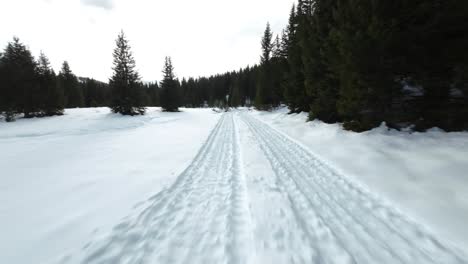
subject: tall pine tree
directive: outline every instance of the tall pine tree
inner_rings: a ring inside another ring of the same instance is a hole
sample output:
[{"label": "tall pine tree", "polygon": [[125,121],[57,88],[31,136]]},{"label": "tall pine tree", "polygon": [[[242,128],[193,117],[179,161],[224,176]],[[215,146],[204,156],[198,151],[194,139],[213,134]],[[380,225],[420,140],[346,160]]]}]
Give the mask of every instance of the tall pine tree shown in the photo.
[{"label": "tall pine tree", "polygon": [[23,112],[26,117],[32,117],[36,112],[40,112],[35,101],[39,96],[38,86],[36,80],[36,63],[29,49],[15,37],[12,42],[9,43],[5,49],[0,63],[2,69],[3,81],[0,89],[1,105],[7,121],[13,121],[16,114]]},{"label": "tall pine tree", "polygon": [[258,80],[257,89],[255,99],[255,105],[257,109],[262,109],[266,110],[272,108],[272,88],[273,90],[271,59],[273,48],[273,44],[272,39],[273,37],[270,25],[268,22],[261,42],[262,52],[260,67],[260,72]]},{"label": "tall pine tree", "polygon": [[57,82],[57,78],[55,73],[51,67],[49,59],[47,58],[45,54],[41,52],[38,60],[37,73],[38,82],[40,89],[40,95],[41,95],[39,103],[42,112],[41,115],[45,116],[62,115],[64,107],[64,96],[63,91]]},{"label": "tall pine tree", "polygon": [[302,52],[300,44],[299,25],[302,20],[301,1],[298,6],[293,5],[289,19],[289,23],[286,30],[286,38],[287,40],[285,44],[287,52],[288,67],[285,76],[285,80],[284,95],[286,103],[291,113],[308,112],[310,103],[307,98],[305,90],[305,86],[304,67],[302,59]]},{"label": "tall pine tree", "polygon": [[170,57],[165,57],[165,63],[163,71],[163,79],[160,85],[161,89],[161,94],[160,98],[162,107],[164,111],[171,112],[179,112],[178,106],[179,108],[181,98],[180,97],[178,81],[176,80],[174,72],[174,68],[172,64],[172,61]]},{"label": "tall pine tree", "polygon": [[136,66],[128,41],[125,36],[123,30],[119,35],[116,41],[116,48],[114,49],[113,56],[114,57],[113,66],[114,73],[109,82],[112,93],[112,100],[110,108],[115,113],[119,113],[125,115],[143,115],[145,112],[144,102],[142,93],[142,89],[139,76],[135,68]]},{"label": "tall pine tree", "polygon": [[313,101],[311,102],[309,120],[317,118],[326,123],[333,123],[341,120],[337,111],[337,106],[339,83],[338,78],[332,68],[332,62],[336,60],[338,52],[330,36],[335,23],[333,17],[333,13],[336,8],[336,0],[316,0],[314,5],[313,12],[310,18],[311,34],[307,37],[309,38],[306,43],[310,44],[303,47],[311,57],[306,63],[306,86],[309,96],[313,96]]}]

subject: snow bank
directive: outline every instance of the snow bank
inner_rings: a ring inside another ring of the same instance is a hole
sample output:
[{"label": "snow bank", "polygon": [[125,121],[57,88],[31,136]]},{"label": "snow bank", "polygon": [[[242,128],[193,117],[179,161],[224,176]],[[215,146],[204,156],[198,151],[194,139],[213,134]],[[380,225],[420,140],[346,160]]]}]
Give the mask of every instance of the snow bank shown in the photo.
[{"label": "snow bank", "polygon": [[287,109],[281,109],[271,113],[255,112],[254,115],[310,148],[317,156],[343,173],[355,179],[393,203],[403,211],[417,220],[428,225],[433,231],[463,248],[468,248],[468,229],[466,225],[468,218],[468,133],[446,133],[437,129],[424,133],[412,133],[390,130],[384,126],[375,129],[364,133],[345,132],[339,124],[330,125],[317,121],[306,123],[307,115],[303,114],[287,115]]},{"label": "snow bank", "polygon": [[65,116],[39,119],[20,119],[13,123],[0,122],[0,263],[52,263],[64,258],[68,252],[81,248],[95,233],[106,233],[131,211],[134,205],[146,200],[171,184],[177,176],[192,160],[216,123],[220,115],[208,109],[195,110],[191,109],[183,109],[181,113],[163,113],[157,108],[149,108],[146,116],[126,117],[110,113],[107,108],[66,110]]}]

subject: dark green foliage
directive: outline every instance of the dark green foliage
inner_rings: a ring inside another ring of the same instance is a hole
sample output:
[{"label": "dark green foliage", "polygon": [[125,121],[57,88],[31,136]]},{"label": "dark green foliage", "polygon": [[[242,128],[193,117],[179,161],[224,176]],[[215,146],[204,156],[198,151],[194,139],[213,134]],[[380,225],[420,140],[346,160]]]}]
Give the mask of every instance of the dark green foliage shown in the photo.
[{"label": "dark green foliage", "polygon": [[272,106],[275,107],[279,106],[283,100],[284,89],[284,81],[285,83],[284,73],[287,69],[287,56],[286,52],[283,47],[282,42],[278,35],[273,45],[273,54],[271,60],[271,75],[272,81],[271,79],[272,87]]},{"label": "dark green foliage", "polygon": [[463,76],[468,64],[468,55],[466,51],[468,44],[468,2],[455,0],[441,1],[432,1],[417,1],[401,4],[405,15],[401,18],[410,21],[405,36],[411,40],[406,49],[405,58],[407,63],[411,68],[409,72],[413,81],[424,88],[424,97],[416,108],[419,116],[418,129],[424,129],[435,126],[448,130],[467,129],[466,104],[467,93],[460,93],[466,85],[466,81]]},{"label": "dark green foliage", "polygon": [[58,85],[57,78],[55,73],[51,67],[48,58],[42,53],[41,53],[38,61],[37,72],[38,83],[40,92],[37,103],[41,112],[35,115],[38,116],[46,116],[63,115],[64,107],[64,95],[62,87]]},{"label": "dark green foliage", "polygon": [[164,111],[171,112],[179,112],[179,107],[181,103],[180,86],[178,80],[176,80],[174,73],[174,68],[170,57],[165,57],[165,63],[163,71],[163,79],[161,83],[161,106]]},{"label": "dark green foliage", "polygon": [[109,81],[109,85],[111,89],[112,97],[111,105],[110,107],[114,113],[119,113],[125,115],[142,115],[145,113],[143,89],[142,85],[139,80],[139,76],[135,69],[135,61],[131,52],[129,44],[123,32],[121,32],[116,41],[116,47],[113,53],[114,60],[113,75]]},{"label": "dark green foliage", "polygon": [[223,108],[231,106],[233,107],[242,106],[251,106],[255,97],[259,67],[255,66],[252,67],[248,66],[247,68],[237,71],[229,72],[208,77],[203,77],[195,79],[190,77],[188,80],[183,79],[180,85],[181,105],[188,107],[219,107]]},{"label": "dark green foliage", "polygon": [[110,93],[109,84],[105,83],[92,79],[88,78],[78,78],[79,85],[79,90],[82,91],[84,99],[84,107],[99,107],[106,106],[110,105]]},{"label": "dark green foliage", "polygon": [[304,25],[300,23],[305,21],[304,16],[302,13],[301,1],[296,9],[293,5],[290,15],[289,22],[286,31],[287,40],[285,45],[287,52],[288,69],[285,74],[285,78],[284,95],[286,103],[292,113],[304,112],[308,112],[310,103],[306,93],[305,86],[304,65],[302,59],[302,51],[300,43],[301,32],[303,32]]},{"label": "dark green foliage", "polygon": [[267,110],[279,106],[283,97],[283,72],[285,69],[287,61],[286,58],[286,52],[283,48],[279,36],[273,41],[273,34],[268,23],[261,42],[262,50],[262,54],[257,77],[257,82],[255,100],[255,105],[257,109]]},{"label": "dark green foliage", "polygon": [[[285,68],[284,99],[291,112],[310,111],[310,119],[318,118],[326,122],[344,121],[345,128],[357,131],[363,131],[377,126],[384,121],[389,125],[396,128],[416,123],[418,130],[436,126],[449,130],[467,129],[466,72],[468,61],[468,54],[465,50],[468,45],[468,2],[454,0],[446,1],[430,0],[404,1],[330,0],[300,0],[296,8],[292,8],[289,23],[281,40],[282,50],[286,51],[288,64]],[[414,93],[415,87],[420,87],[421,93]]]},{"label": "dark green foliage", "polygon": [[65,101],[65,106],[68,108],[75,108],[84,106],[84,100],[83,91],[79,84],[78,78],[73,74],[67,61],[64,61],[60,72],[58,76],[58,85],[60,89],[64,91]]},{"label": "dark green foliage", "polygon": [[310,105],[309,119],[311,120],[316,118],[328,123],[333,123],[340,120],[337,110],[338,90],[339,84],[338,79],[332,68],[334,62],[336,58],[337,50],[330,37],[332,27],[334,23],[333,19],[332,12],[336,7],[336,1],[329,0],[323,1],[316,1],[313,10],[313,16],[308,16],[307,22],[309,26],[307,40],[302,42],[302,47],[305,51],[303,56],[308,57],[304,59],[305,83],[305,88],[309,96],[313,99]]},{"label": "dark green foliage", "polygon": [[203,96],[204,98],[203,92],[200,88],[199,85],[195,79],[189,77],[188,81],[184,79],[183,80],[181,84],[181,90],[183,94],[183,105],[187,107],[202,107],[204,103]]},{"label": "dark green foliage", "polygon": [[5,116],[7,121],[13,121],[18,113],[24,113],[24,118],[40,117],[58,115],[62,115],[64,107],[64,99],[63,90],[57,84],[57,78],[53,70],[47,57],[41,52],[37,63],[26,46],[19,42],[19,38],[14,38],[13,42],[9,43],[6,48],[0,59],[0,91],[1,95],[0,104],[0,110]]},{"label": "dark green foliage", "polygon": [[392,52],[392,47],[394,40],[396,28],[393,18],[387,14],[395,14],[393,6],[397,1],[387,2],[356,0],[354,1],[339,1],[336,10],[335,26],[332,30],[332,45],[335,45],[337,53],[332,65],[340,84],[339,97],[337,104],[339,113],[345,122],[345,128],[348,122],[359,128],[352,130],[365,130],[377,126],[383,121],[392,122],[392,106],[394,101],[399,99],[401,87],[400,79],[395,73],[395,65],[394,61],[397,57]]},{"label": "dark green foliage", "polygon": [[229,107],[237,107],[241,106],[241,97],[240,90],[241,90],[240,86],[240,82],[238,78],[235,78],[231,84],[229,99]]},{"label": "dark green foliage", "polygon": [[144,89],[146,94],[146,105],[149,106],[160,106],[160,90],[157,82],[153,83],[151,83],[144,85]]},{"label": "dark green foliage", "polygon": [[20,43],[18,38],[14,38],[13,42],[8,43],[8,44],[4,51],[1,59],[2,81],[0,93],[1,93],[1,110],[4,114],[7,121],[13,121],[17,113],[24,113],[25,117],[30,117],[36,112],[40,112],[38,101],[40,97],[36,74],[36,63],[30,51],[21,43]]}]

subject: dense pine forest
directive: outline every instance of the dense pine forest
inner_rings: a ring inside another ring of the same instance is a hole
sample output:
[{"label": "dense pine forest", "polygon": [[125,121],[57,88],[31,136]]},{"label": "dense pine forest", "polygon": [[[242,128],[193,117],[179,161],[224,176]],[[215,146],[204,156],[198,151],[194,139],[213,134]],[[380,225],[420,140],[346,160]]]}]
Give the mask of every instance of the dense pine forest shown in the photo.
[{"label": "dense pine forest", "polygon": [[0,54],[0,111],[8,122],[19,116],[26,118],[62,115],[65,108],[109,106],[115,113],[130,115],[144,114],[146,106],[162,106],[165,111],[178,111],[179,106],[192,107],[223,107],[254,106],[258,109],[267,111],[284,104],[289,108],[291,113],[308,112],[310,120],[318,119],[327,123],[343,123],[345,130],[364,131],[378,126],[383,122],[394,128],[411,127],[416,130],[425,130],[432,127],[438,127],[448,131],[468,130],[468,2],[460,0],[371,1],[367,0],[300,0],[290,10],[289,23],[282,32],[273,33],[268,23],[261,41],[261,51],[259,64],[235,71],[208,77],[178,79],[170,56],[164,61],[162,82],[143,83],[136,69],[129,42],[123,32],[118,36],[114,52],[113,73],[108,83],[76,76],[66,60],[58,74],[54,72],[46,55],[41,53],[38,59],[33,57],[28,47],[15,37]]}]

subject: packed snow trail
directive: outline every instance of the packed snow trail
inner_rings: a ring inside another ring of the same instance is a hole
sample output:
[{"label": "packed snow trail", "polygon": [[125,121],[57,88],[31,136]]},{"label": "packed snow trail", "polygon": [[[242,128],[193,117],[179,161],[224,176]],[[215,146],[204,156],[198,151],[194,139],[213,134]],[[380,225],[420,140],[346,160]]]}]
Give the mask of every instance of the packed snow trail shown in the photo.
[{"label": "packed snow trail", "polygon": [[305,148],[269,126],[246,113],[242,113],[241,118],[248,125],[272,166],[283,191],[287,193],[295,212],[312,240],[316,242],[317,255],[315,263],[468,263],[467,259],[439,241],[416,224],[352,182],[319,160]]},{"label": "packed snow trail", "polygon": [[81,263],[248,263],[248,257],[253,255],[249,252],[252,248],[248,241],[252,241],[247,204],[247,196],[241,167],[238,137],[233,114],[225,114],[221,118],[195,159],[170,188],[161,192],[152,198],[144,211],[135,217],[130,217],[115,228],[110,236],[96,245],[91,244],[86,246],[87,255]]},{"label": "packed snow trail", "polygon": [[[360,263],[468,263],[466,258],[450,247],[441,242],[415,223],[316,158],[310,151],[281,133],[253,117],[247,112],[224,113],[193,161],[170,188],[159,193],[147,201],[140,213],[128,217],[107,236],[94,239],[84,247],[84,257],[79,263],[318,263]],[[244,165],[250,162],[242,158],[246,153],[261,170],[256,171]],[[252,143],[241,144],[241,138],[250,138]]]}]

